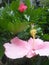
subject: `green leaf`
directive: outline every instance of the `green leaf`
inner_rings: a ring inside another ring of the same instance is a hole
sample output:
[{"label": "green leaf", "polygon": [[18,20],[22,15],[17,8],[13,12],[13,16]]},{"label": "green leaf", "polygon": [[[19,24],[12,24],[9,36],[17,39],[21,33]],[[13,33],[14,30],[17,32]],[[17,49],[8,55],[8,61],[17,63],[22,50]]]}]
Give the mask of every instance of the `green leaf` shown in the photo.
[{"label": "green leaf", "polygon": [[25,10],[26,14],[30,15],[32,7],[31,9],[31,1],[29,0],[25,0],[25,3],[27,7],[27,8],[26,12]]},{"label": "green leaf", "polygon": [[49,34],[44,34],[42,38],[43,39],[47,41],[49,41]]},{"label": "green leaf", "polygon": [[1,59],[4,54],[4,49],[2,45],[0,45],[0,57]]},{"label": "green leaf", "polygon": [[17,21],[19,22],[13,22],[15,23],[9,22],[8,25],[8,30],[14,34],[15,34],[22,31],[28,27],[28,23],[27,22],[23,22]]},{"label": "green leaf", "polygon": [[25,3],[29,9],[31,6],[31,1],[29,0],[25,0]]},{"label": "green leaf", "polygon": [[4,54],[4,49],[2,41],[2,38],[0,36],[0,60]]},{"label": "green leaf", "polygon": [[4,29],[6,29],[7,25],[8,22],[6,20],[2,19],[0,19],[0,27]]},{"label": "green leaf", "polygon": [[12,3],[10,5],[10,9],[14,10],[14,11],[18,10],[19,4],[20,4],[20,0],[15,0],[17,1],[12,1]]},{"label": "green leaf", "polygon": [[26,30],[21,32],[17,34],[17,37],[24,40],[28,40],[30,37],[30,28],[29,26]]}]

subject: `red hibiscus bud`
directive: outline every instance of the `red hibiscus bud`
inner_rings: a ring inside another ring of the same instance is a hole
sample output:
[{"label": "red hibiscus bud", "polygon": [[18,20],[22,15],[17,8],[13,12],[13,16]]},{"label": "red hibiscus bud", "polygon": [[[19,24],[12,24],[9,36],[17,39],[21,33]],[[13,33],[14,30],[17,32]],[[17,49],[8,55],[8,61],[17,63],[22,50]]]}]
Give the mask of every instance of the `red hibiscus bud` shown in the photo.
[{"label": "red hibiscus bud", "polygon": [[21,12],[24,12],[27,8],[27,6],[23,3],[22,2],[19,6],[18,10]]}]

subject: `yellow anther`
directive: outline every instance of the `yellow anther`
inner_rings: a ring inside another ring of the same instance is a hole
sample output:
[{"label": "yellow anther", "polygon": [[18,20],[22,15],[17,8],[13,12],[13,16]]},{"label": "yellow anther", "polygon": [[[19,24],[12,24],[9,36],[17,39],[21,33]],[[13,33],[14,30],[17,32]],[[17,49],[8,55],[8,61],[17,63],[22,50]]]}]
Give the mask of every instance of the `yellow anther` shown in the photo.
[{"label": "yellow anther", "polygon": [[30,32],[31,36],[35,39],[37,31],[35,30],[37,29],[34,29],[30,30]]}]

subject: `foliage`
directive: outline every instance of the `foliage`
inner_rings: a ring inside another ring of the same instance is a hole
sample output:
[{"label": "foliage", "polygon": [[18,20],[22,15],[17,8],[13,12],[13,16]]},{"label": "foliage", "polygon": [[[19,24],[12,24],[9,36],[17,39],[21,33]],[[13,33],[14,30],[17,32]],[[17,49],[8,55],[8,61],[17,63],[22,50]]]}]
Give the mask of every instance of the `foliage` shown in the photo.
[{"label": "foliage", "polygon": [[45,6],[49,7],[49,0],[41,0],[40,3],[41,5],[47,7]]},{"label": "foliage", "polygon": [[[18,11],[18,8],[20,4],[20,1],[18,0],[13,0],[11,4],[9,6],[7,3],[5,7],[0,8],[0,56],[1,60],[2,58],[4,54],[3,50],[4,52],[3,44],[6,42],[10,41],[10,39],[16,36],[17,36],[22,39],[27,40],[31,37],[30,33],[31,25],[34,25],[34,28],[37,29],[37,33],[36,37],[38,37],[44,40],[48,40],[49,42],[49,10],[48,6],[45,7],[44,5],[44,8],[42,7],[35,8],[34,6],[31,6],[30,0],[25,0],[25,5],[28,7],[27,10],[26,10],[22,13]],[[38,63],[36,59],[36,62],[37,64],[38,65],[38,64],[41,65],[43,64],[39,64],[39,62],[42,62],[38,60]],[[47,59],[47,61],[48,63],[44,62],[46,63],[44,64],[43,65],[47,64],[46,65],[48,65],[49,62],[48,61]],[[33,65],[35,65],[36,65],[36,64],[34,64],[34,60],[33,63]]]}]

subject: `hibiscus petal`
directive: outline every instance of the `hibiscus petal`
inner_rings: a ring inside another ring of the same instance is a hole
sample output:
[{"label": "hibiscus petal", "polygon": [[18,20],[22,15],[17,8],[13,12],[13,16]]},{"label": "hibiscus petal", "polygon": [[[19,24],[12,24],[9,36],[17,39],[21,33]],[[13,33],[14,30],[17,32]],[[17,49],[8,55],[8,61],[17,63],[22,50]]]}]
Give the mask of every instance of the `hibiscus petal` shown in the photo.
[{"label": "hibiscus petal", "polygon": [[21,3],[18,9],[20,12],[24,12],[27,8],[27,6],[23,3]]},{"label": "hibiscus petal", "polygon": [[27,42],[18,38],[19,37],[14,37],[16,38],[11,39],[11,43],[15,44],[19,46],[23,46],[21,45],[26,46],[27,44]]},{"label": "hibiscus petal", "polygon": [[41,56],[49,56],[49,42],[44,42],[43,44],[43,48],[36,50],[35,49],[35,53],[40,55]]},{"label": "hibiscus petal", "polygon": [[37,49],[39,49],[43,47],[43,40],[37,38],[37,39],[30,38],[28,41],[29,47],[36,50]]},{"label": "hibiscus petal", "polygon": [[26,41],[20,40],[20,39],[16,37],[17,38],[15,38],[11,40],[11,45],[10,43],[6,43],[4,44],[5,50],[5,54],[8,58],[15,59],[24,57],[28,52],[27,43]]},{"label": "hibiscus petal", "polygon": [[6,43],[4,44],[5,50],[5,55],[9,58],[13,59],[20,58],[24,57],[27,53],[28,52],[26,48],[23,46],[24,47],[20,46],[15,46],[14,44]]},{"label": "hibiscus petal", "polygon": [[27,58],[31,58],[37,54],[32,50],[30,50],[30,51],[26,56]]}]

